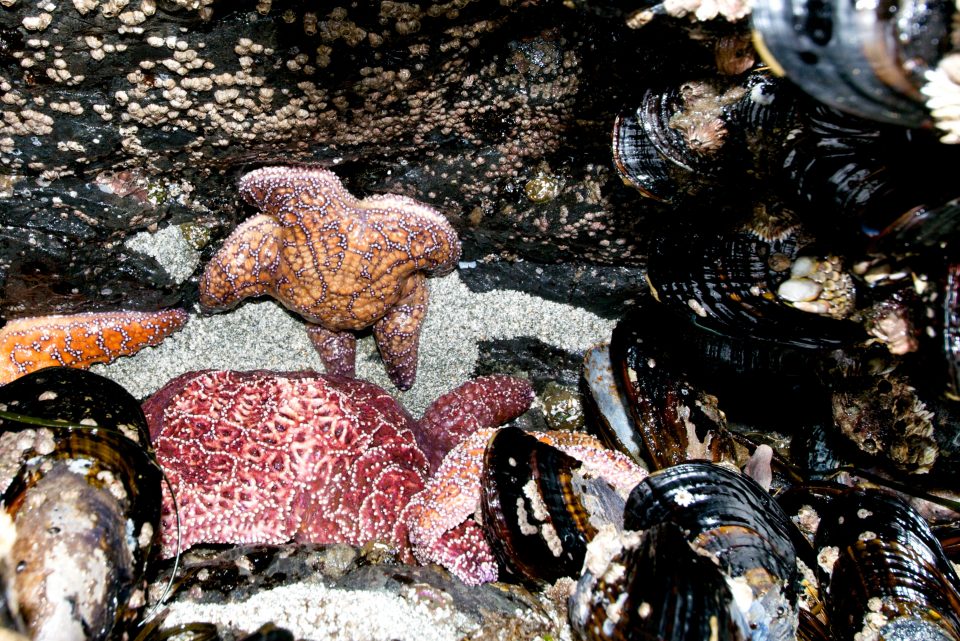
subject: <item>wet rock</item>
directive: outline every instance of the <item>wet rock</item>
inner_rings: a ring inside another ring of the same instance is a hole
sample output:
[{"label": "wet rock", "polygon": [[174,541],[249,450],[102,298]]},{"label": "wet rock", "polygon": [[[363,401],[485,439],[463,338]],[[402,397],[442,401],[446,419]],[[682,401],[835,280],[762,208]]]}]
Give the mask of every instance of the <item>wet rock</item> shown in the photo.
[{"label": "wet rock", "polygon": [[[184,559],[185,580],[178,582],[176,591],[165,605],[167,612],[160,627],[165,629],[193,622],[213,623],[224,639],[235,639],[252,632],[268,621],[291,631],[296,638],[313,639],[326,638],[348,629],[352,639],[525,639],[558,635],[563,624],[537,598],[521,587],[491,584],[470,588],[436,566],[418,567],[369,562],[369,556],[346,546],[250,546],[217,553],[211,550],[202,556],[195,553]],[[159,595],[167,575],[162,571],[153,585],[153,599]]]},{"label": "wet rock", "polygon": [[541,298],[584,308],[606,318],[617,318],[640,296],[646,295],[648,287],[644,279],[644,270],[640,267],[597,265],[570,263],[545,264],[527,261],[515,262],[503,260],[470,264],[460,270],[461,279],[473,292],[485,292],[497,289],[510,289],[522,291]]},{"label": "wet rock", "polygon": [[[8,316],[116,305],[154,307],[172,302],[172,284],[149,257],[123,249],[127,237],[172,223],[198,225],[210,232],[212,249],[252,210],[241,204],[234,187],[239,174],[257,166],[274,163],[315,163],[335,170],[354,194],[403,193],[439,207],[461,231],[466,261],[488,258],[565,264],[539,289],[558,296],[597,285],[608,291],[622,283],[599,274],[596,281],[567,266],[639,265],[644,217],[658,206],[642,202],[616,177],[608,152],[613,116],[642,88],[627,77],[648,72],[643,65],[614,66],[609,61],[635,55],[639,40],[619,16],[538,3],[374,3],[313,12],[299,2],[104,2],[90,1],[44,5],[7,1],[0,9],[0,202],[6,214],[0,241],[0,310]],[[670,35],[653,28],[642,35],[651,55]],[[190,281],[180,288],[187,303],[193,300]],[[648,73],[663,73],[664,62],[655,62]]]},{"label": "wet rock", "polygon": [[521,337],[512,339],[484,341],[479,342],[479,357],[473,372],[475,376],[496,372],[505,373],[522,372],[533,382],[538,392],[548,381],[576,387],[583,356],[572,353],[545,343],[535,338]]}]

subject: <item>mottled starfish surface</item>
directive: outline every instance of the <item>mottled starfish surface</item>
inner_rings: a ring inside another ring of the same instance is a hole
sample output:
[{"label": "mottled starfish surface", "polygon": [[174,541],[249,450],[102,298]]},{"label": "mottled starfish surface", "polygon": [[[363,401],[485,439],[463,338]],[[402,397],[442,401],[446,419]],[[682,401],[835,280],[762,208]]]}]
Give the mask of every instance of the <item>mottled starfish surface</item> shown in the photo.
[{"label": "mottled starfish surface", "polygon": [[264,167],[242,176],[239,186],[243,198],[263,211],[237,227],[205,269],[200,286],[200,306],[209,312],[228,309],[250,296],[270,295],[309,322],[308,333],[330,375],[355,376],[355,338],[352,332],[371,326],[390,378],[399,389],[408,389],[415,380],[420,329],[426,313],[428,293],[424,274],[452,269],[460,255],[460,243],[455,231],[440,212],[411,198],[395,195],[375,195],[359,200],[348,193],[336,175],[323,169],[296,167]]},{"label": "mottled starfish surface", "polygon": [[27,373],[46,367],[59,365],[80,368],[86,368],[95,363],[105,363],[134,353],[147,346],[154,346],[186,323],[188,314],[181,308],[151,312],[127,311],[82,313],[78,314],[22,318],[9,321],[0,329],[0,383],[7,383]]},{"label": "mottled starfish surface", "polygon": [[[376,539],[396,546],[405,561],[413,561],[410,548],[408,506],[432,474],[429,460],[439,460],[448,440],[434,438],[436,434],[459,434],[504,423],[527,409],[534,395],[527,381],[505,376],[482,377],[466,383],[437,399],[417,422],[380,387],[364,381],[309,372],[285,373],[266,372],[202,371],[182,375],[171,381],[143,404],[158,458],[174,489],[180,514],[181,550],[198,543],[279,543],[293,540],[320,543],[342,542],[357,545]],[[171,557],[178,548],[173,502],[165,490],[161,528],[162,554]],[[441,549],[450,544],[466,556],[474,553],[453,533],[429,538],[433,557],[448,558]],[[430,504],[432,513],[443,514],[443,495]]]}]

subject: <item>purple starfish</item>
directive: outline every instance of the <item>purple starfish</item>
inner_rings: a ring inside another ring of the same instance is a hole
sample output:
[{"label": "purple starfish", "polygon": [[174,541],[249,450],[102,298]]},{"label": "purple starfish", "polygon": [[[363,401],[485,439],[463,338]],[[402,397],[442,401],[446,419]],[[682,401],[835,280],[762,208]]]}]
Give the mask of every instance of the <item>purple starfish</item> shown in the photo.
[{"label": "purple starfish", "polygon": [[[382,388],[364,381],[309,372],[278,373],[270,372],[200,371],[176,377],[143,404],[159,461],[171,482],[179,505],[182,549],[198,543],[277,543],[291,541],[361,544],[375,539],[396,545],[403,560],[413,561],[408,527],[429,521],[418,503],[416,520],[408,517],[408,507],[449,449],[473,430],[498,426],[525,411],[534,397],[528,382],[507,376],[487,376],[470,381],[437,399],[417,422]],[[450,560],[482,574],[467,580],[488,580],[494,561],[484,541],[473,531],[456,528],[443,536],[429,538],[430,551],[417,551],[417,557]],[[165,491],[161,529],[163,556],[176,553],[176,530],[172,501]],[[442,497],[430,502],[431,514],[444,515]],[[454,487],[463,483],[452,468],[448,482]]]}]

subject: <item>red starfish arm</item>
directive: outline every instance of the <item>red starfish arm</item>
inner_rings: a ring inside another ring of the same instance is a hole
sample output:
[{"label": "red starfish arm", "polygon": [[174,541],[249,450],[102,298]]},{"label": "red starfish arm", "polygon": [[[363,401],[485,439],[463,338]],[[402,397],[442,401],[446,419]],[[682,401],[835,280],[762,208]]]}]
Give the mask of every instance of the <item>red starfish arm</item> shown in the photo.
[{"label": "red starfish arm", "polygon": [[428,293],[424,276],[418,273],[411,276],[407,281],[406,290],[397,304],[390,309],[385,316],[373,325],[373,334],[391,381],[401,390],[407,390],[413,385],[416,375],[419,342],[421,326],[426,314]]},{"label": "red starfish arm", "polygon": [[488,441],[496,433],[495,429],[482,429],[467,437],[453,448],[444,459],[438,470],[428,480],[423,490],[411,500],[404,518],[409,527],[409,539],[415,556],[423,563],[439,561],[434,552],[442,547],[438,542],[446,532],[453,530],[479,509],[481,491],[480,476],[484,453]]},{"label": "red starfish arm", "polygon": [[528,409],[534,398],[534,391],[529,382],[523,379],[502,375],[492,375],[468,381],[437,399],[428,407],[418,425],[415,434],[418,443],[430,462],[432,472],[437,469],[447,452],[466,437],[480,429],[497,427],[518,416]]},{"label": "red starfish arm", "polygon": [[308,324],[307,332],[311,342],[319,354],[328,374],[355,378],[356,338],[353,333],[345,331],[335,331],[329,330],[319,325]]},{"label": "red starfish arm", "polygon": [[204,271],[200,285],[200,305],[206,311],[219,311],[228,309],[244,298],[272,293],[274,288],[276,271],[280,262],[281,228],[276,219],[268,215],[262,214],[253,217],[237,227],[214,256]]},{"label": "red starfish arm", "polygon": [[182,308],[150,312],[128,311],[87,313],[15,319],[10,321],[0,329],[0,352],[4,357],[0,363],[0,383],[9,382],[22,375],[41,368],[58,365],[85,368],[95,363],[109,362],[119,357],[133,354],[144,347],[156,345],[167,336],[182,327],[187,320],[187,313]]},{"label": "red starfish arm", "polygon": [[560,431],[550,431],[535,434],[538,439],[581,461],[584,471],[594,476],[603,478],[625,496],[648,475],[647,471],[621,452],[610,449],[593,436],[584,433]]}]

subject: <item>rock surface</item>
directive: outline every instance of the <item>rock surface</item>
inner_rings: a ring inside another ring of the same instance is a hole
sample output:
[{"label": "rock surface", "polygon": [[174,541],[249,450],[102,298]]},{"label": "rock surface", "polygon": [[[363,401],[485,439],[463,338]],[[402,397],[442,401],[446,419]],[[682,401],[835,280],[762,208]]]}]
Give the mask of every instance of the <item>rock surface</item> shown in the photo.
[{"label": "rock surface", "polygon": [[[195,280],[179,288],[154,260],[123,241],[142,231],[186,223],[207,258],[236,224],[254,213],[242,204],[234,184],[240,173],[265,164],[306,163],[333,169],[355,194],[395,193],[413,196],[443,211],[464,239],[464,261],[494,265],[519,259],[550,265],[562,262],[570,273],[555,272],[558,282],[635,283],[642,257],[638,241],[645,217],[660,208],[639,201],[615,174],[609,154],[611,120],[643,86],[638,77],[663,75],[667,63],[611,65],[611,61],[652,54],[670,33],[654,27],[640,35],[626,26],[622,16],[536,2],[369,3],[312,10],[298,2],[120,0],[50,3],[10,0],[0,6],[0,200],[5,212],[0,244],[0,312],[5,317],[116,306],[152,308],[195,297]],[[536,291],[565,289],[498,266],[485,281]],[[589,302],[591,287],[569,287],[568,298]],[[577,269],[598,264],[623,269],[599,274]],[[624,301],[622,296],[599,303],[609,314]]]},{"label": "rock surface", "polygon": [[[539,638],[565,638],[563,614],[546,607],[522,587],[493,584],[469,588],[436,567],[398,566],[374,547],[358,550],[345,545],[329,546],[255,546],[219,552],[211,550],[194,552],[184,560],[183,579],[166,602],[162,625],[166,628],[193,623],[216,624],[224,639],[237,639],[269,622],[290,630],[299,639],[339,638],[396,640],[499,639],[506,641]],[[152,599],[157,599],[169,577],[169,567],[160,571],[151,591]]]}]

